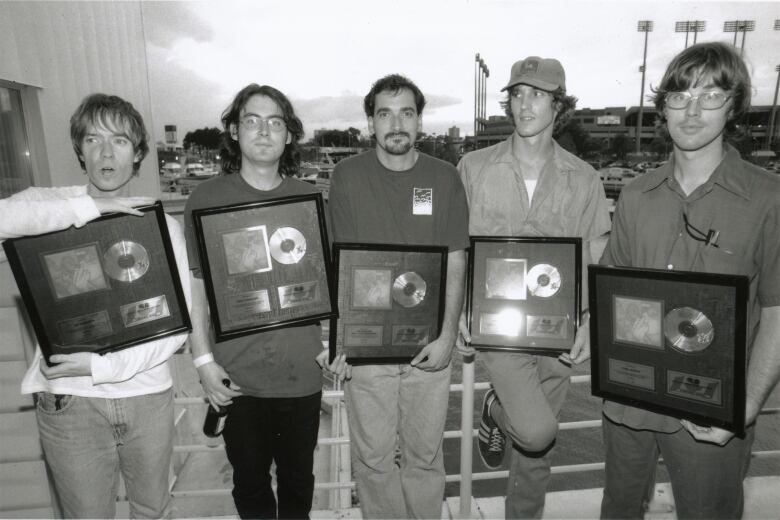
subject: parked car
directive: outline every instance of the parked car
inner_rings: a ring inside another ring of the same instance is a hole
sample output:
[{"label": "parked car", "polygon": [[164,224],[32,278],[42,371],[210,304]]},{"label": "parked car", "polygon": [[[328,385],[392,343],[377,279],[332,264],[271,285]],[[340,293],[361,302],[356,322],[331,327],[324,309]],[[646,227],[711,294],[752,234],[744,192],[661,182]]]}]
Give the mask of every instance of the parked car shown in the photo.
[{"label": "parked car", "polygon": [[160,174],[165,178],[170,179],[177,179],[181,177],[182,173],[182,168],[180,164],[175,162],[167,162],[163,164],[160,170]]},{"label": "parked car", "polygon": [[186,166],[186,172],[187,176],[198,176],[203,175],[204,171],[204,167],[202,163],[187,163]]}]

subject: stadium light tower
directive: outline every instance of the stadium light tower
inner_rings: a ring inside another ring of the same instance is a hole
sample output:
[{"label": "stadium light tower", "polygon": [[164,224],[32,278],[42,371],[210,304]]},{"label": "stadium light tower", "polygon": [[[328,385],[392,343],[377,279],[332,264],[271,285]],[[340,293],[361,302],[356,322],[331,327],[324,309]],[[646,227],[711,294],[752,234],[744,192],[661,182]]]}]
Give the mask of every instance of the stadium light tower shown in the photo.
[{"label": "stadium light tower", "polygon": [[653,22],[648,20],[642,20],[638,22],[637,28],[638,32],[645,32],[644,45],[643,62],[640,70],[642,74],[640,92],[640,100],[639,111],[637,120],[636,139],[636,146],[635,150],[638,155],[641,151],[641,139],[643,112],[646,66],[647,47],[648,43],[648,35],[653,29]]},{"label": "stadium light tower", "polygon": [[688,43],[689,33],[693,32],[693,44],[696,44],[697,34],[699,32],[703,32],[706,28],[706,21],[695,20],[693,21],[680,21],[676,22],[675,27],[675,32],[682,33],[680,32],[685,32],[686,36],[685,43],[685,48],[688,48]]},{"label": "stadium light tower", "polygon": [[[769,125],[766,140],[766,149],[771,151],[774,138],[775,130],[778,95],[778,90],[780,90],[780,65],[776,65],[775,69],[778,73],[775,91],[773,101]],[[775,22],[775,29],[780,31],[780,19]]]},{"label": "stadium light tower", "polygon": [[746,32],[752,32],[755,28],[755,20],[735,20],[724,22],[724,32],[734,32],[734,40],[733,45],[736,46],[738,32],[742,32],[742,40],[740,50],[740,56],[742,56],[744,49]]},{"label": "stadium light tower", "polygon": [[[778,90],[780,90],[780,65],[776,65],[775,70],[778,72],[778,76],[773,101],[770,119],[766,141],[766,150],[772,150],[772,145],[775,138],[777,105],[778,97]],[[776,19],[774,22],[774,31],[780,31],[780,19]]]},{"label": "stadium light tower", "polygon": [[474,145],[477,150],[477,135],[478,131],[484,128],[484,120],[486,112],[486,81],[489,76],[489,70],[483,59],[482,59],[478,52],[475,56],[475,87],[474,110]]}]

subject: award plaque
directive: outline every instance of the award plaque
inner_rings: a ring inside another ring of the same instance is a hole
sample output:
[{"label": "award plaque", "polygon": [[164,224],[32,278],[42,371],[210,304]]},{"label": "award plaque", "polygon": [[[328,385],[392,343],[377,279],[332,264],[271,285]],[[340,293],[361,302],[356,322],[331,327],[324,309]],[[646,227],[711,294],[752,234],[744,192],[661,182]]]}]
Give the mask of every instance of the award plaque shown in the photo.
[{"label": "award plaque", "polygon": [[192,211],[198,241],[199,253],[216,341],[221,342],[232,338],[291,325],[315,322],[335,317],[335,304],[329,284],[331,269],[322,195],[318,193]]},{"label": "award plaque", "polygon": [[447,260],[447,248],[443,246],[420,246],[334,243],[334,251],[339,318],[332,323],[330,329],[330,361],[343,352],[351,363],[375,363],[408,362],[426,345],[438,338],[444,314]]},{"label": "award plaque", "polygon": [[491,237],[473,236],[471,240],[471,252],[469,259],[467,302],[467,318],[473,345],[477,350],[516,351],[555,356],[572,348],[579,323],[581,284],[581,238],[527,237]]},{"label": "award plaque", "polygon": [[6,240],[3,245],[42,352],[47,361],[51,355],[86,351],[104,353],[129,347],[158,338],[192,330],[161,202],[151,206],[140,208],[142,217],[120,213],[103,216],[81,227],[40,235]]},{"label": "award plaque", "polygon": [[745,276],[589,265],[588,269],[591,324],[592,393],[597,396],[655,412],[691,420],[697,424],[717,426],[739,433],[744,431],[746,379],[747,303],[749,280]]}]

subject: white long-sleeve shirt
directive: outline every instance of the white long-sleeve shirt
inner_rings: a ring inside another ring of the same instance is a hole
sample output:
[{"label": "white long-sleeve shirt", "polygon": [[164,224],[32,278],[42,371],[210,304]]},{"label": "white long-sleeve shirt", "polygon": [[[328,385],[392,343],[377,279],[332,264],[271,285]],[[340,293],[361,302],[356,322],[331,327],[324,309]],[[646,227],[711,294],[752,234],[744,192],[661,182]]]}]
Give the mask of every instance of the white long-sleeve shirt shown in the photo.
[{"label": "white long-sleeve shirt", "polygon": [[[22,382],[21,389],[23,394],[42,391],[88,397],[116,398],[150,394],[160,392],[173,386],[168,359],[181,347],[188,335],[184,333],[152,341],[122,350],[103,354],[91,354],[91,376],[66,377],[47,380],[40,370],[42,355],[40,347],[36,346],[35,357]],[[79,227],[100,214],[84,186],[56,188],[29,188],[6,199],[0,199],[0,239],[44,233],[68,228],[72,225]],[[191,310],[191,291],[186,247],[181,227],[176,220],[166,215],[166,220],[188,310]]]},{"label": "white long-sleeve shirt", "polygon": [[87,193],[87,186],[71,186],[67,187],[43,188],[33,187],[0,200],[0,239],[5,239],[38,234],[66,229],[71,226],[80,227],[101,215],[93,199]]}]

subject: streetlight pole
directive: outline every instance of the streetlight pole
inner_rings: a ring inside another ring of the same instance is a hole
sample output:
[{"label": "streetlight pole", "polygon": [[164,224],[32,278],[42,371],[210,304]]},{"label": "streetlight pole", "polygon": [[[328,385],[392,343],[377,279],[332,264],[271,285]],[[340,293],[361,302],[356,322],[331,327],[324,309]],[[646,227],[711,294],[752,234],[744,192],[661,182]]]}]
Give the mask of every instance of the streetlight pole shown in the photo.
[{"label": "streetlight pole", "polygon": [[675,32],[685,32],[686,36],[685,45],[686,50],[688,46],[688,41],[689,33],[693,32],[694,35],[693,40],[693,44],[696,44],[697,34],[699,32],[703,32],[706,27],[706,21],[693,20],[695,21],[682,21],[676,22],[675,27]]},{"label": "streetlight pole", "polygon": [[641,151],[641,137],[643,113],[644,95],[646,66],[646,62],[648,39],[648,35],[653,29],[653,22],[648,20],[642,20],[638,22],[637,31],[645,33],[644,45],[643,62],[640,68],[642,75],[640,93],[640,104],[637,122],[636,137],[636,146],[635,150],[638,155]]},{"label": "streetlight pole", "polygon": [[734,39],[733,44],[736,48],[737,42],[737,33],[742,31],[742,39],[740,51],[740,56],[742,56],[744,49],[746,33],[754,31],[755,27],[755,20],[735,20],[724,22],[724,32],[734,32]]}]

